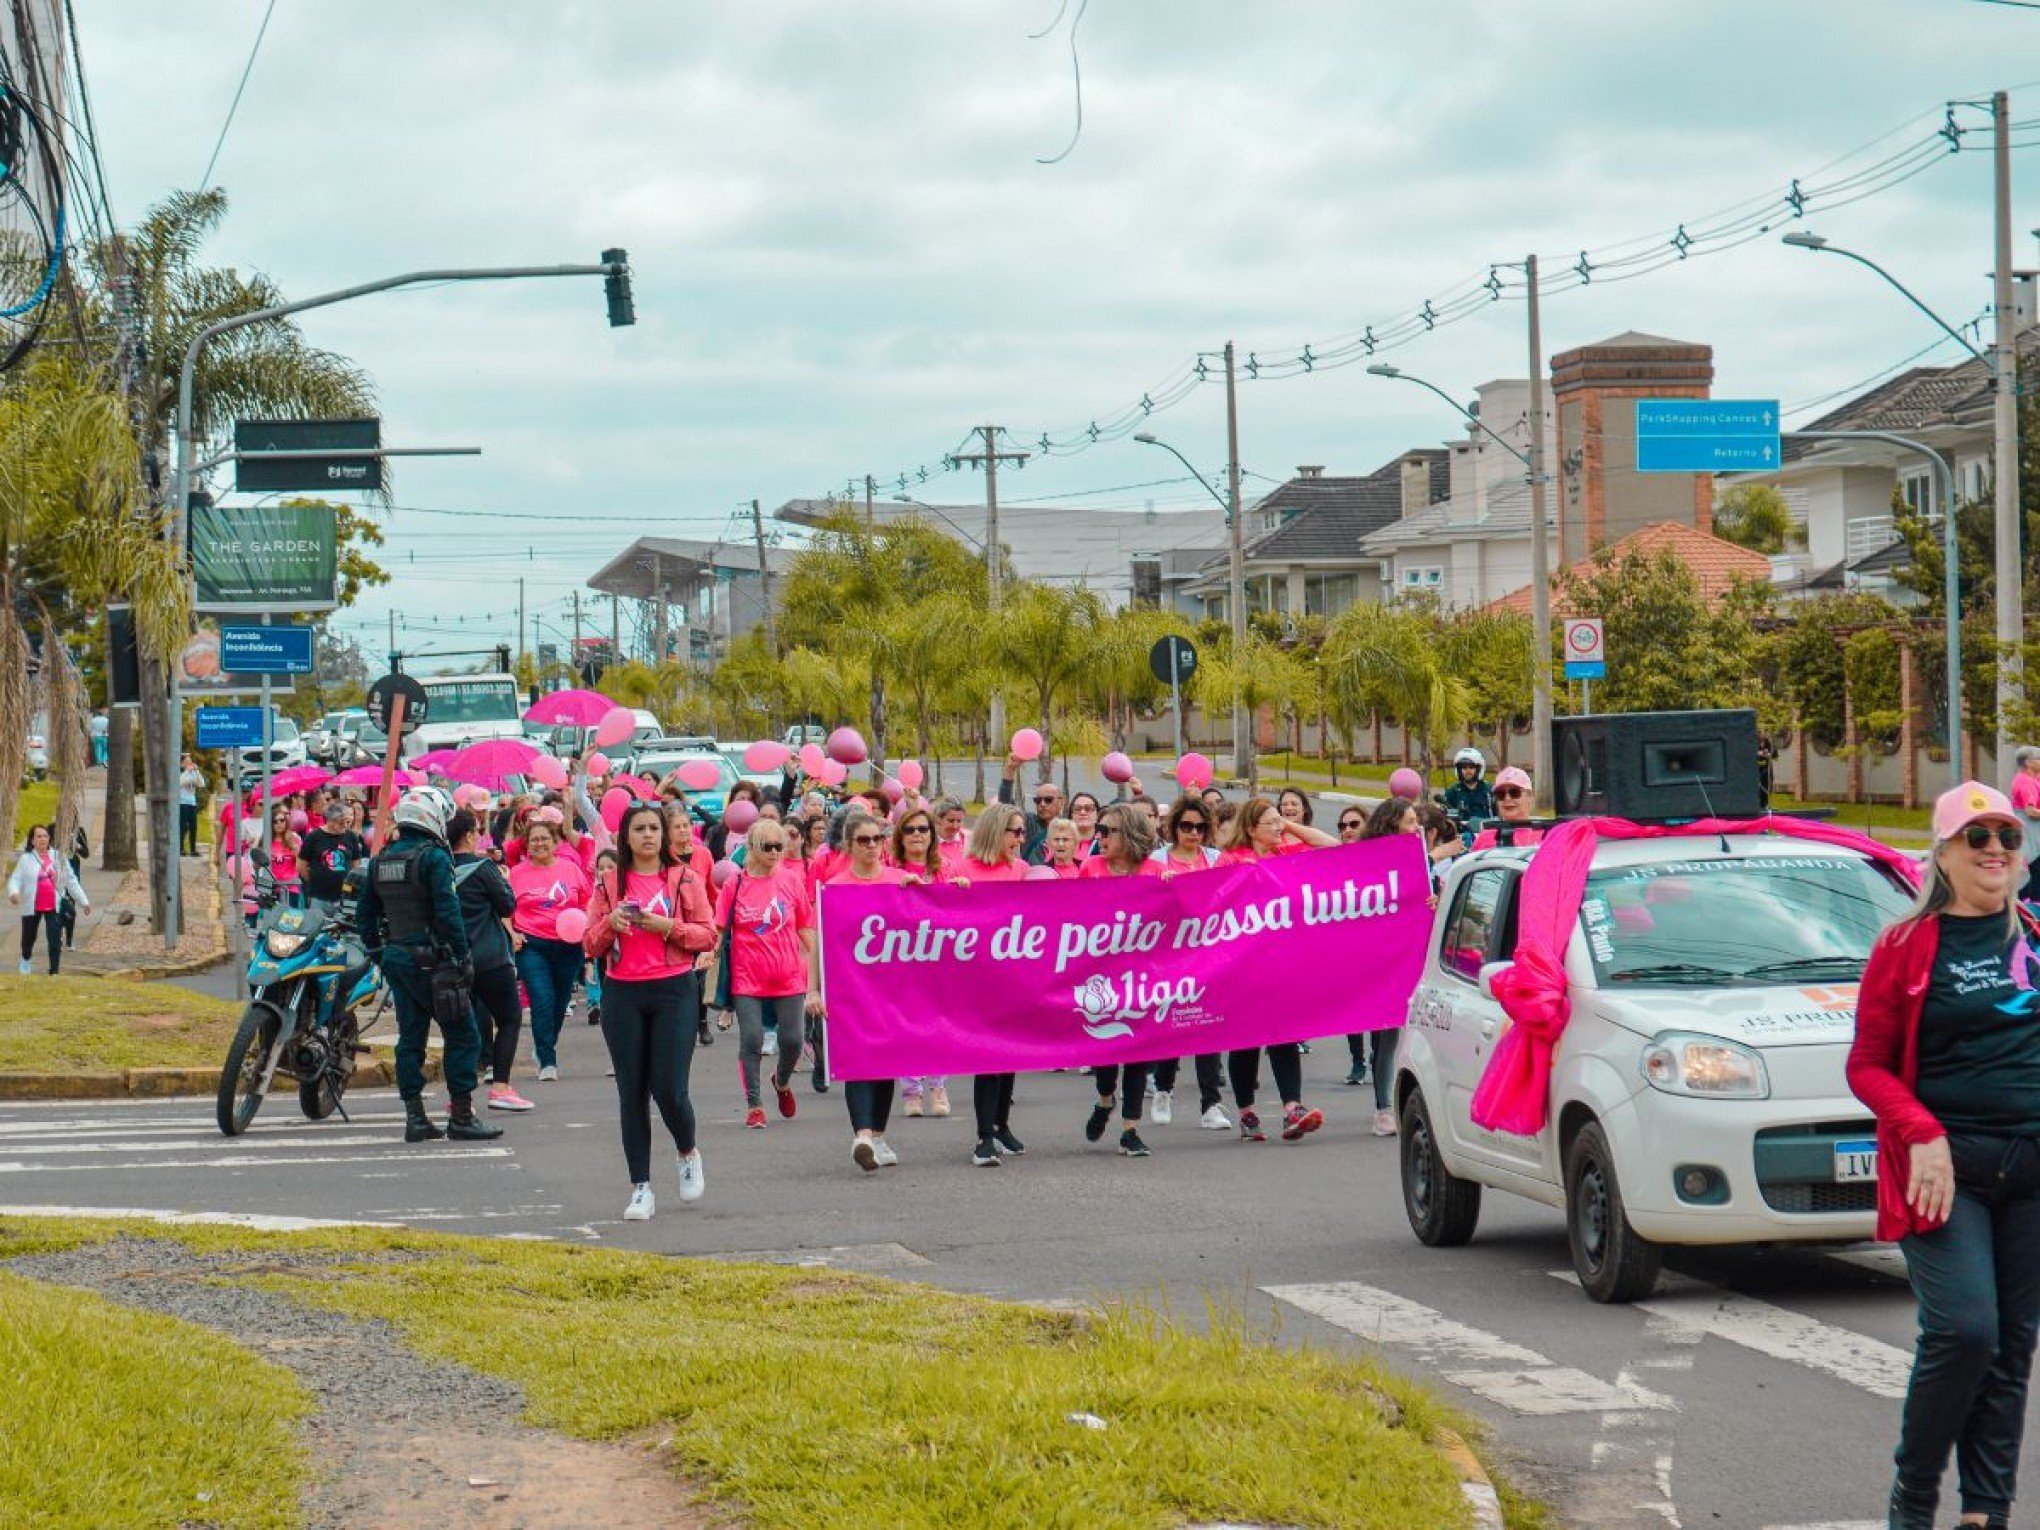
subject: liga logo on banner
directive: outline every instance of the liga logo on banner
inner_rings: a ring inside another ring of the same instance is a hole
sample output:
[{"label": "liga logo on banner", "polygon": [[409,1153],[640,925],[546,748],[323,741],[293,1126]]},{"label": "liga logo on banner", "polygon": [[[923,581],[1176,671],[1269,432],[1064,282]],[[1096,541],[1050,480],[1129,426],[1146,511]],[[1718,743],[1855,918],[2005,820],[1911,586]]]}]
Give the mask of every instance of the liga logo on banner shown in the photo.
[{"label": "liga logo on banner", "polygon": [[1080,1067],[1154,1060],[1344,1034],[1402,1024],[1420,972],[1430,922],[1428,869],[1420,836],[1399,835],[1175,877],[980,883],[968,888],[830,885],[820,890],[821,942],[830,1072],[845,1080]]}]

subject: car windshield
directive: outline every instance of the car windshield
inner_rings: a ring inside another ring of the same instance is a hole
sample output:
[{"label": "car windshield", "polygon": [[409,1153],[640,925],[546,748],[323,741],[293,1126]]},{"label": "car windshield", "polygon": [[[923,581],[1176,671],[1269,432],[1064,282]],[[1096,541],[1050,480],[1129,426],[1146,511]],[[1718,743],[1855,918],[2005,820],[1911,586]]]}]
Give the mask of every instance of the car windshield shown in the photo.
[{"label": "car windshield", "polygon": [[280,717],[274,720],[272,731],[273,742],[282,743],[297,741],[301,737],[298,726],[293,719]]},{"label": "car windshield", "polygon": [[1795,857],[1728,857],[1659,862],[1601,869],[1590,874],[1580,916],[1597,980],[1604,987],[1712,984],[1762,985],[1855,980],[1879,930],[1904,913],[1911,900],[1886,875],[1858,856]]}]

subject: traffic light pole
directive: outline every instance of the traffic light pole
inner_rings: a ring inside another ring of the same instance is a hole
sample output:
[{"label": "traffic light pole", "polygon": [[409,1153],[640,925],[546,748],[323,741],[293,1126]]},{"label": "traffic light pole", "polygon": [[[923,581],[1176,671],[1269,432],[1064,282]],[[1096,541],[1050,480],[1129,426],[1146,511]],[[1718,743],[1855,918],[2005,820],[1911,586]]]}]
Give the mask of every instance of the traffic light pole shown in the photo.
[{"label": "traffic light pole", "polygon": [[[611,325],[634,323],[627,261],[622,250],[609,250],[601,263],[522,267],[456,268],[411,272],[225,318],[204,327],[190,339],[180,370],[175,425],[176,462],[172,490],[172,523],[176,531],[175,553],[188,557],[190,542],[190,501],[193,460],[191,433],[195,369],[201,352],[212,339],[235,330],[397,288],[425,284],[601,275],[607,282]],[[160,934],[173,946],[182,934],[181,866],[171,836],[151,833],[153,884],[163,889]],[[182,734],[182,708],[173,673],[170,682],[163,747],[166,777],[174,772]],[[164,790],[167,817],[167,782],[152,784],[151,825],[157,823],[155,792]]]}]

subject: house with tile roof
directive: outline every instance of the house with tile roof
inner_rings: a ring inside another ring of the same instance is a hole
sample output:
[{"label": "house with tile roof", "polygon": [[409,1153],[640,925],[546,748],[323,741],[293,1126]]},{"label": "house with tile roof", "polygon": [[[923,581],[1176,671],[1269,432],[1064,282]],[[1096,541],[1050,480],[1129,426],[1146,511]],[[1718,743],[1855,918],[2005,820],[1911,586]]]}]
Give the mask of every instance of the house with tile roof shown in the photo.
[{"label": "house with tile roof", "polygon": [[[1771,560],[1764,555],[1679,522],[1656,522],[1638,529],[1596,554],[1618,562],[1631,556],[1670,551],[1693,572],[1702,598],[1711,601],[1721,600],[1738,583],[1769,584],[1772,578]],[[1488,604],[1491,610],[1531,613],[1531,587],[1527,584]],[[1577,614],[1568,607],[1563,581],[1553,580],[1551,613],[1554,620]],[[1589,560],[1575,560],[1574,567]]]}]

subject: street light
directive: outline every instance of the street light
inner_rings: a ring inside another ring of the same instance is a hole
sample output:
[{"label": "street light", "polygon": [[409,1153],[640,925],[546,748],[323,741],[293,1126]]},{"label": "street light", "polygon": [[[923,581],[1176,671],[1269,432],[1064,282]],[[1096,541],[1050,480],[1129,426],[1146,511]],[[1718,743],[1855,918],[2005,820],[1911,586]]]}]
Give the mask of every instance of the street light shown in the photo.
[{"label": "street light", "polygon": [[1237,488],[1237,463],[1232,464],[1230,480],[1234,490],[1230,501],[1220,495],[1182,452],[1148,431],[1134,434],[1135,442],[1158,447],[1170,453],[1218,500],[1225,513],[1229,531],[1229,580],[1228,599],[1232,631],[1234,687],[1233,706],[1234,770],[1244,771],[1249,737],[1239,684],[1240,668],[1245,656],[1246,626],[1243,539]]},{"label": "street light", "polygon": [[[2010,677],[2017,665],[2024,629],[2016,403],[2011,380],[2002,375],[2009,353],[2005,348],[2005,319],[1999,312],[1999,347],[1990,355],[1978,348],[1880,264],[1859,253],[1834,244],[1812,231],[1802,230],[1784,234],[1781,242],[1796,248],[1842,256],[1872,270],[1988,370],[1994,398],[1993,472],[1995,485],[1993,560],[1997,571],[1995,635],[2001,656],[1995,666],[1997,727],[1994,752],[2003,769],[2010,741],[2009,708],[2017,690]],[[1948,499],[1949,543],[1953,547],[1953,481]],[[1951,601],[1950,625],[1956,620]]]},{"label": "street light", "polygon": [[986,551],[986,544],[977,537],[973,536],[936,506],[899,492],[892,496],[894,501],[912,506],[928,512],[944,522],[961,537],[982,553]]},{"label": "street light", "polygon": [[[1532,771],[1537,800],[1542,803],[1551,789],[1551,630],[1547,531],[1540,492],[1542,448],[1541,417],[1531,419],[1531,451],[1528,455],[1506,440],[1441,387],[1387,364],[1374,364],[1365,369],[1371,375],[1414,383],[1435,394],[1523,463],[1531,496],[1532,546],[1532,678],[1533,682]],[[1533,366],[1542,365],[1533,344]]]}]

